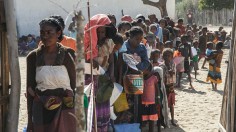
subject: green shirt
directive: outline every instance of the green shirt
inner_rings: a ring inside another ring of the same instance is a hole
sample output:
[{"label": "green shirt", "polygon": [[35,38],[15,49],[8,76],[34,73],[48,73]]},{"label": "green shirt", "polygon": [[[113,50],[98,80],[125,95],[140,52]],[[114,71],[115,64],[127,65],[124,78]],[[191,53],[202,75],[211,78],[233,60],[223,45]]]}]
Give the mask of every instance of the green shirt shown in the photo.
[{"label": "green shirt", "polygon": [[196,48],[197,52],[197,55],[193,56],[192,61],[194,62],[198,62],[199,55],[200,53],[200,49],[198,48]]}]

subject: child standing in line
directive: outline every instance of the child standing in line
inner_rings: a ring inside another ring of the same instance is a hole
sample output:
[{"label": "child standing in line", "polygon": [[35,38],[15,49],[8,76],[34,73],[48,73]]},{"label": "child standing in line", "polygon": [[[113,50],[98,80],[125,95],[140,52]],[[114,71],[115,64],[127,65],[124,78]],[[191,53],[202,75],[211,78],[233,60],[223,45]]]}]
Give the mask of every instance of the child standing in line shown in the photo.
[{"label": "child standing in line", "polygon": [[[154,132],[154,122],[158,120],[158,116],[157,103],[161,101],[159,99],[158,97],[160,97],[158,90],[158,77],[155,75],[154,74],[152,69],[153,69],[152,65],[150,63],[149,68],[143,71],[144,79],[144,87],[142,97],[142,106],[141,104],[142,112],[142,121],[149,121],[149,132]],[[157,96],[157,100],[156,99]]]},{"label": "child standing in line", "polygon": [[176,80],[175,71],[175,66],[173,62],[172,63],[173,57],[173,53],[172,49],[168,48],[164,48],[162,55],[163,54],[164,63],[160,64],[160,66],[163,70],[164,78],[163,78],[166,90],[168,102],[168,107],[170,108],[171,116],[171,122],[173,126],[177,126],[177,125],[174,121],[174,112],[175,98],[174,85]]},{"label": "child standing in line", "polygon": [[193,57],[191,61],[191,65],[194,69],[195,73],[195,80],[197,75],[197,70],[199,70],[198,63],[199,56],[200,54],[201,53],[199,47],[198,49],[199,42],[198,44],[198,40],[194,40],[193,42],[193,46],[192,49],[195,50],[196,50],[197,54],[193,56]]},{"label": "child standing in line", "polygon": [[153,49],[151,53],[150,60],[153,66],[159,66],[159,62],[158,61],[160,58],[160,50],[156,49]]}]

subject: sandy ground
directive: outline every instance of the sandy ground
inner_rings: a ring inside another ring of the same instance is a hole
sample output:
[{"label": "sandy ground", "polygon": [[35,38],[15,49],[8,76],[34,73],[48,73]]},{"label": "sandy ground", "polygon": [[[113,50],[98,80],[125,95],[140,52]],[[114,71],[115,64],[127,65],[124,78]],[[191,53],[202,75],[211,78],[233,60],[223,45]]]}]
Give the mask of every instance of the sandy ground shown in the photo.
[{"label": "sandy ground", "polygon": [[[180,89],[176,89],[176,99],[175,114],[175,118],[180,127],[173,127],[162,130],[165,132],[218,132],[219,126],[218,126],[220,115],[222,100],[223,91],[227,65],[223,62],[228,59],[228,50],[224,50],[224,54],[222,62],[222,66],[221,70],[223,83],[219,85],[217,91],[213,91],[211,88],[211,84],[205,81],[208,73],[207,69],[200,69],[198,72],[197,79],[193,79],[194,77],[192,73],[192,79],[195,90],[191,90],[187,88],[189,88],[189,84],[185,75],[182,81],[182,86]],[[19,59],[21,74],[21,93],[19,114],[19,122],[18,131],[21,132],[27,123],[27,110],[26,99],[24,95],[26,87],[26,57],[20,57]],[[218,27],[209,27],[213,31],[218,29]],[[199,62],[199,67],[201,67],[203,59]],[[232,30],[228,27],[229,28],[224,28],[228,31]],[[204,67],[208,67],[207,63]]]}]

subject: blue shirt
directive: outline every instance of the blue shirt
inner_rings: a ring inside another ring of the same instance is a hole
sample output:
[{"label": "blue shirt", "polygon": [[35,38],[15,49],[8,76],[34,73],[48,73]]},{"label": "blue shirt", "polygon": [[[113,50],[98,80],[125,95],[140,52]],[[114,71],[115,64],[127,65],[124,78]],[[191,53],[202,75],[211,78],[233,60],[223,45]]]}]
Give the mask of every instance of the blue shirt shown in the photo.
[{"label": "blue shirt", "polygon": [[141,71],[143,71],[148,68],[149,64],[150,64],[149,61],[147,54],[147,52],[146,48],[143,44],[139,44],[135,49],[131,49],[130,45],[127,40],[126,42],[125,40],[124,45],[126,45],[127,50],[126,53],[128,54],[132,54],[136,53],[139,57],[140,55],[141,60],[142,61],[135,66]]}]

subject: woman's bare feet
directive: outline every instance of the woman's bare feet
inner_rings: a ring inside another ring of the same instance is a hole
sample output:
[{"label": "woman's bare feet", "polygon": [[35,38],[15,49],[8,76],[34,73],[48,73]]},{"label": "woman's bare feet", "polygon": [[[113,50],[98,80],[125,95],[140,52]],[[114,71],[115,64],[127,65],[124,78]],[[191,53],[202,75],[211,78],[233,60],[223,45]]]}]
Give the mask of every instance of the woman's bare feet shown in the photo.
[{"label": "woman's bare feet", "polygon": [[177,127],[179,125],[172,120],[171,122],[173,126]]}]

